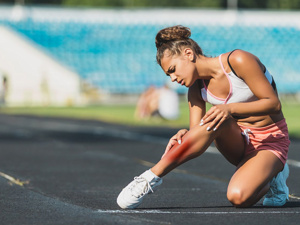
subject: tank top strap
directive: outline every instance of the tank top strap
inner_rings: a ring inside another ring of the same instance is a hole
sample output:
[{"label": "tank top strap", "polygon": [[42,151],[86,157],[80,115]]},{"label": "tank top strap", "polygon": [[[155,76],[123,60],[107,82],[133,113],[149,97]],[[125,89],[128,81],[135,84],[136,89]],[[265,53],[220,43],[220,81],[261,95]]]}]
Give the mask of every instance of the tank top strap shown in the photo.
[{"label": "tank top strap", "polygon": [[222,62],[221,56],[222,58],[222,54],[220,55],[219,56],[219,62],[223,71],[227,78],[229,82],[230,88],[230,90],[228,95],[226,99],[225,100],[224,104],[226,104],[230,97],[231,97],[232,93],[232,84],[229,76],[227,72],[226,72]]}]

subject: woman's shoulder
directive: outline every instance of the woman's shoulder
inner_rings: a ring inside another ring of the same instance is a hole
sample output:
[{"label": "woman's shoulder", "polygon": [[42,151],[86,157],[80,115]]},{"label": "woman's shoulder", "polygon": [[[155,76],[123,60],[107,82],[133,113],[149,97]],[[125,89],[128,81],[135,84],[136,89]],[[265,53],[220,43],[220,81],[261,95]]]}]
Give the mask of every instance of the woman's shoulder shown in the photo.
[{"label": "woman's shoulder", "polygon": [[243,63],[246,61],[253,60],[257,61],[258,59],[259,61],[258,57],[251,53],[247,51],[240,49],[235,49],[235,50],[225,53],[225,56],[226,54],[229,61],[230,59],[230,63],[236,64]]},{"label": "woman's shoulder", "polygon": [[238,49],[225,54],[227,54],[227,61],[228,65],[232,68],[234,68],[235,74],[242,79],[244,79],[243,76],[244,76],[250,72],[256,70],[254,69],[260,68],[263,73],[264,73],[265,67],[261,62],[258,57],[251,53],[243,50]]}]

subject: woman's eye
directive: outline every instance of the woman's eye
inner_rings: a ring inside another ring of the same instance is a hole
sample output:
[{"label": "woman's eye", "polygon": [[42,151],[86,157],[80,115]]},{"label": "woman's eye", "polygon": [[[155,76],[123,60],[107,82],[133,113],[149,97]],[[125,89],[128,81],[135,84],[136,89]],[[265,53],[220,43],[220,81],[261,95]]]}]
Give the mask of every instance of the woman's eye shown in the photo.
[{"label": "woman's eye", "polygon": [[175,71],[175,67],[174,67],[168,71],[169,74],[172,73],[176,72]]}]

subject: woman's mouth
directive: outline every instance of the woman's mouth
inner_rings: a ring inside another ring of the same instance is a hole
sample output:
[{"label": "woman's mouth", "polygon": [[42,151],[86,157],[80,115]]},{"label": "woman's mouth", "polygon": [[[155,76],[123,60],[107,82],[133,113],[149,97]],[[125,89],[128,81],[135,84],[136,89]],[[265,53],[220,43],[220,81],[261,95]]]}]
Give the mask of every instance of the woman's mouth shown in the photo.
[{"label": "woman's mouth", "polygon": [[185,86],[185,81],[183,80],[179,81],[177,81],[177,83],[183,86],[184,84]]}]

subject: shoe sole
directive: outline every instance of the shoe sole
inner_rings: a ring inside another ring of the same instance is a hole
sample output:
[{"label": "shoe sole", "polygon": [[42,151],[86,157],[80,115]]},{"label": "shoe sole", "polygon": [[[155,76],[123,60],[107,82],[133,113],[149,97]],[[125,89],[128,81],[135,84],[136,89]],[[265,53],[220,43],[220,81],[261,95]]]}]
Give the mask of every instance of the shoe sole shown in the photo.
[{"label": "shoe sole", "polygon": [[276,207],[280,207],[286,204],[287,200],[288,199],[283,200],[279,202],[279,201],[274,202],[273,200],[265,199],[263,203],[263,206]]}]

